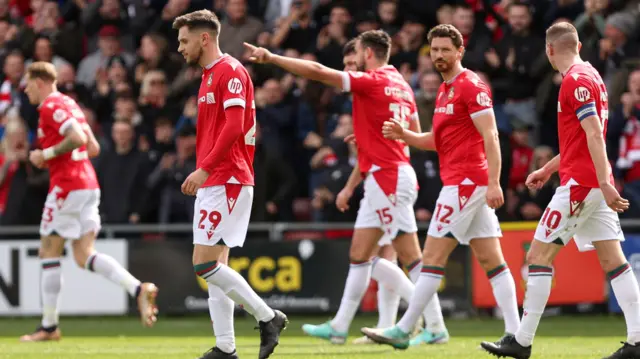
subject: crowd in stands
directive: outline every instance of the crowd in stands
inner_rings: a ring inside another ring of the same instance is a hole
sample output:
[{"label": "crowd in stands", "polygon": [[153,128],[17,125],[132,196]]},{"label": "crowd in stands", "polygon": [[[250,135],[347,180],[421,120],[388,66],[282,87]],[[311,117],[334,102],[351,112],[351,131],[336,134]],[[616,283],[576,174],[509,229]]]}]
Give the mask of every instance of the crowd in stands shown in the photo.
[{"label": "crowd in stands", "polygon": [[[101,212],[105,223],[168,223],[192,221],[194,198],[180,194],[180,185],[195,168],[195,126],[201,68],[186,65],[177,51],[177,32],[171,28],[172,21],[181,14],[205,8],[214,11],[221,19],[220,47],[222,51],[243,61],[253,76],[258,128],[255,164],[256,182],[252,221],[354,221],[359,200],[356,195],[348,213],[338,213],[333,201],[352,170],[356,156],[355,147],[342,139],[352,133],[351,97],[324,85],[294,76],[271,66],[250,64],[242,44],[247,41],[288,56],[318,61],[333,68],[342,69],[342,47],[351,37],[370,29],[384,29],[394,38],[390,61],[414,89],[423,131],[430,130],[436,92],[442,79],[432,66],[425,34],[438,23],[453,23],[464,35],[464,67],[477,72],[491,86],[503,160],[502,184],[507,204],[498,212],[501,220],[538,220],[560,180],[556,176],[538,192],[524,187],[527,174],[548,162],[558,151],[556,104],[562,75],[552,69],[545,56],[544,30],[555,21],[572,21],[582,40],[581,57],[595,66],[605,79],[609,97],[607,148],[618,187],[632,203],[626,217],[640,217],[640,0],[346,0],[0,0],[0,225],[38,224],[48,188],[47,174],[28,163],[28,150],[36,146],[37,108],[30,105],[23,91],[25,66],[34,61],[50,61],[58,68],[58,90],[77,99],[102,146],[102,154],[94,160],[102,191]],[[421,185],[415,213],[419,221],[429,221],[440,186],[437,154],[412,149],[411,157]]]}]

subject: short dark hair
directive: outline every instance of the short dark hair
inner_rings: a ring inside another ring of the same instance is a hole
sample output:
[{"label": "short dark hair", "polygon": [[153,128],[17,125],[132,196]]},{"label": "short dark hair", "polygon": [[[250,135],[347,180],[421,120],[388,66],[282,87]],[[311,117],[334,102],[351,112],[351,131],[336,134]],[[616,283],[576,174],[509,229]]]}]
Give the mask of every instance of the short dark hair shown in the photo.
[{"label": "short dark hair", "polygon": [[381,60],[388,61],[390,54],[392,41],[390,36],[385,31],[379,30],[369,30],[359,35],[358,38],[361,44],[362,48],[370,48],[373,52],[376,57]]},{"label": "short dark hair", "polygon": [[462,35],[459,30],[452,25],[448,24],[441,24],[436,26],[430,30],[427,36],[428,42],[430,45],[434,38],[450,38],[456,48],[463,46],[463,39]]},{"label": "short dark hair", "polygon": [[356,52],[356,45],[357,39],[354,38],[346,43],[343,48],[343,56],[346,56],[352,54]]},{"label": "short dark hair", "polygon": [[177,17],[174,21],[172,26],[174,30],[178,30],[185,26],[190,30],[202,28],[207,29],[219,34],[221,26],[218,17],[212,12],[208,10],[199,10]]}]

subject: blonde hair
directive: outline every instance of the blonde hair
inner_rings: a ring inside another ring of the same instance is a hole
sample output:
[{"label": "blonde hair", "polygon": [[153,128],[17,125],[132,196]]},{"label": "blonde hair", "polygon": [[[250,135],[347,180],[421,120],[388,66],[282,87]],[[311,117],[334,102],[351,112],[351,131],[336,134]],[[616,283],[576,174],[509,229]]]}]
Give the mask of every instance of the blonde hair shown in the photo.
[{"label": "blonde hair", "polygon": [[57,80],[57,72],[55,67],[52,63],[41,61],[37,61],[39,62],[34,62],[29,65],[26,71],[27,77],[30,79],[39,79],[47,81],[54,82]]}]

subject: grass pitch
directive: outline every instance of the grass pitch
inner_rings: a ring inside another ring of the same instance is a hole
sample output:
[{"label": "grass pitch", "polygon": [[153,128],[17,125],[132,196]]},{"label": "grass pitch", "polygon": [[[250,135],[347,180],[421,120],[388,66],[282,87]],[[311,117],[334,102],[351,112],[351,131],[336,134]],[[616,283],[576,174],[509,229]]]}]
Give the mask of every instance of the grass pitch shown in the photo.
[{"label": "grass pitch", "polygon": [[[122,318],[62,318],[63,341],[56,343],[18,343],[18,337],[33,330],[39,324],[37,319],[14,319],[0,318],[0,358],[23,359],[96,359],[113,358],[124,359],[161,358],[197,358],[214,344],[209,317],[161,318],[153,329],[142,328],[137,318]],[[448,320],[447,324],[452,338],[449,344],[411,348],[405,351],[394,350],[390,347],[374,345],[359,346],[350,344],[339,346],[304,336],[300,328],[303,323],[321,323],[325,318],[311,318],[291,317],[289,327],[283,334],[280,345],[271,358],[304,359],[326,358],[343,359],[401,358],[406,359],[438,359],[459,358],[459,359],[493,358],[479,349],[479,342],[483,340],[497,340],[504,329],[501,321],[486,319]],[[625,340],[625,324],[621,317],[590,316],[572,317],[543,318],[534,346],[533,358],[600,358],[610,354],[620,346],[619,342]],[[237,347],[240,358],[257,358],[259,339],[253,319],[239,317],[236,322]],[[360,327],[376,325],[376,317],[358,317],[352,325],[350,341],[358,336]]]}]

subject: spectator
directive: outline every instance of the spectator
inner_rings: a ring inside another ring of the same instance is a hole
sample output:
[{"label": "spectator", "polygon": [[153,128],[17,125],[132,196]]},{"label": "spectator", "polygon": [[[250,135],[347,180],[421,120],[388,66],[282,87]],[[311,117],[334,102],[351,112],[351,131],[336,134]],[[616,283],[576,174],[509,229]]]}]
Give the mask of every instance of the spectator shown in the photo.
[{"label": "spectator", "polygon": [[[120,30],[114,26],[108,25],[101,28],[98,34],[98,49],[83,59],[79,65],[77,77],[78,81],[88,87],[92,87],[95,81],[96,75],[101,68],[104,68],[108,60],[117,55],[121,56],[124,61],[124,65],[127,69],[133,66],[135,60],[134,56],[122,50],[120,39]],[[100,3],[98,1],[94,3]]]},{"label": "spectator", "polygon": [[487,57],[493,57],[497,56],[494,52],[490,52],[491,44],[491,38],[489,33],[481,26],[476,27],[473,9],[469,5],[463,4],[455,7],[452,18],[452,24],[462,33],[465,49],[465,54],[463,58],[462,65],[465,67],[475,71],[487,71],[485,63],[488,62]]},{"label": "spectator", "polygon": [[0,219],[5,211],[7,201],[13,177],[17,171],[20,163],[25,161],[28,156],[28,146],[26,129],[23,123],[19,120],[9,120],[4,127],[4,135],[0,141]]},{"label": "spectator", "polygon": [[225,8],[225,16],[221,23],[224,33],[219,39],[219,44],[222,51],[236,58],[241,59],[244,51],[243,42],[254,43],[257,39],[258,35],[262,32],[263,26],[262,22],[254,17],[249,15],[247,11],[247,4],[246,0],[227,0]]},{"label": "spectator", "polygon": [[294,196],[297,179],[296,173],[290,165],[286,162],[281,160],[281,154],[275,150],[265,147],[262,138],[260,126],[256,126],[256,150],[254,162],[255,182],[254,196],[251,219],[258,222],[271,221],[289,221],[293,220],[293,216],[291,204]]},{"label": "spectator", "polygon": [[291,12],[285,17],[279,19],[271,39],[271,46],[275,48],[294,49],[301,53],[314,51],[319,30],[318,26],[313,19],[311,11],[311,4],[310,0],[293,0],[291,3]]},{"label": "spectator", "polygon": [[[150,174],[146,182],[148,189],[152,189],[159,188],[159,195],[160,201],[157,222],[160,223],[183,222],[190,222],[193,218],[194,203],[195,198],[191,196],[184,196],[181,191],[181,186],[187,176],[196,169],[195,146],[196,137],[194,127],[186,126],[181,129],[176,138],[176,152],[165,152],[154,171]],[[166,131],[167,127],[172,128],[165,123],[161,123],[158,127],[162,130]]]},{"label": "spectator", "polygon": [[138,223],[144,204],[141,200],[144,192],[146,173],[141,170],[144,158],[135,147],[135,134],[133,125],[125,120],[118,120],[113,124],[112,131],[113,148],[102,152],[96,165],[96,169],[102,193],[100,208],[101,214],[104,218],[105,223]]},{"label": "spectator", "polygon": [[26,127],[20,118],[9,119],[6,129],[6,135],[7,139],[2,141],[4,148],[9,152],[8,159],[18,165],[13,171],[11,178],[4,178],[10,181],[4,207],[12,209],[4,212],[0,218],[0,225],[35,225],[40,223],[42,207],[47,195],[49,185],[48,172],[34,167],[27,158],[29,150]]},{"label": "spectator", "polygon": [[24,56],[18,51],[13,51],[6,57],[3,68],[2,82],[0,86],[0,115],[8,113],[11,109],[19,110],[21,104],[24,99],[21,90],[21,82],[24,72]]},{"label": "spectator", "polygon": [[[497,47],[499,58],[497,62],[493,59],[490,64],[499,79],[492,82],[496,102],[505,101],[504,109],[505,113],[513,118],[517,119],[534,128],[534,131],[537,135],[538,120],[536,114],[535,94],[540,74],[536,74],[532,70],[537,58],[545,56],[545,43],[543,37],[532,31],[531,26],[532,18],[529,7],[522,3],[512,3],[508,8],[509,31]],[[538,136],[534,135],[536,141]]]}]

